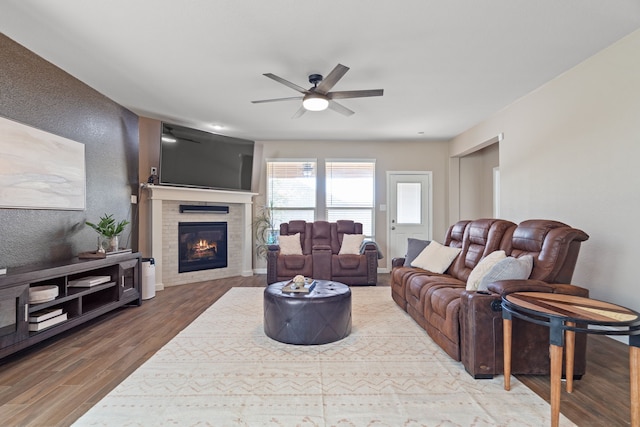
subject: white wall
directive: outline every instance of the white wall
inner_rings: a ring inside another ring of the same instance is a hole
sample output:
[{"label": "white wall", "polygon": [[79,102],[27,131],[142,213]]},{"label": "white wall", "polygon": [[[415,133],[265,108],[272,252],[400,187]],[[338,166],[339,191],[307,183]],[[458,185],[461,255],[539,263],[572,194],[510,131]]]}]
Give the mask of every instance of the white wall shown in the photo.
[{"label": "white wall", "polygon": [[493,168],[499,166],[499,142],[494,144],[460,158],[459,165],[459,185],[460,189],[459,194],[459,212],[460,219],[468,219],[489,218],[493,217]]},{"label": "white wall", "polygon": [[637,225],[640,215],[640,94],[640,30],[623,39],[531,93],[484,122],[454,138],[450,143],[451,157],[467,152],[474,146],[502,132],[505,138],[500,144],[501,196],[501,217],[517,222],[530,218],[556,219],[581,229],[590,235],[590,239],[583,243],[573,283],[589,288],[592,297],[609,301],[640,311],[640,286],[637,267],[640,237],[640,229]]},{"label": "white wall", "polygon": [[[442,241],[448,226],[447,206],[448,172],[448,159],[449,151],[447,142],[443,141],[390,142],[294,141],[257,141],[254,162],[254,173],[256,164],[263,166],[259,172],[260,182],[257,190],[261,196],[254,200],[254,205],[264,205],[266,173],[264,169],[265,158],[314,158],[321,160],[328,158],[376,158],[376,204],[375,226],[376,240],[384,254],[387,249],[386,211],[380,211],[378,206],[387,204],[386,171],[433,171],[433,238]],[[379,261],[379,268],[390,268],[390,260],[385,258]],[[256,261],[256,267],[263,267],[264,262]]]}]

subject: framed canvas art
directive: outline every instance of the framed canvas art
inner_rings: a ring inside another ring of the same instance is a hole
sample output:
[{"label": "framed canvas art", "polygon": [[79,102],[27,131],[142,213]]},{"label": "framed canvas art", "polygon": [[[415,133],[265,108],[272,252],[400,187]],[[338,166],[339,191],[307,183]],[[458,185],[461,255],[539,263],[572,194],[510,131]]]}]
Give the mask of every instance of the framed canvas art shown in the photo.
[{"label": "framed canvas art", "polygon": [[85,166],[85,145],[5,118],[0,117],[0,208],[79,210],[84,210],[86,202]]}]

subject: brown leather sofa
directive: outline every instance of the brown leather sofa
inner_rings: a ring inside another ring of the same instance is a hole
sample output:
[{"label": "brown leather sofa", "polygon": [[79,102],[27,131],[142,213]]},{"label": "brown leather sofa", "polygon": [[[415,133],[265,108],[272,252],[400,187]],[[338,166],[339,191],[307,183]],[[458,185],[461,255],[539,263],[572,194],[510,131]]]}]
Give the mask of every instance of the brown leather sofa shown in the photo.
[{"label": "brown leather sofa", "polygon": [[281,255],[279,245],[270,245],[267,254],[267,284],[291,279],[298,274],[320,280],[332,280],[349,285],[377,285],[378,248],[374,243],[365,243],[360,254],[339,254],[344,234],[362,234],[362,224],[349,220],[339,220],[334,223],[323,221],[308,222],[302,221],[292,221],[280,224],[280,236],[288,236],[300,233],[302,255]]},{"label": "brown leather sofa", "polygon": [[[391,287],[392,297],[428,334],[441,347],[454,359],[462,362],[466,370],[475,378],[490,378],[503,372],[502,317],[500,302],[503,294],[520,291],[535,291],[587,296],[589,290],[569,284],[575,267],[581,242],[588,240],[588,234],[557,221],[541,220],[529,220],[518,224],[498,219],[481,219],[472,221],[461,221],[449,227],[443,245],[462,249],[444,274],[437,274],[415,267],[405,267],[403,257],[392,260]],[[513,318],[512,374],[549,374],[549,328]],[[496,281],[488,285],[488,291],[466,291],[466,283],[473,268],[486,256],[497,250],[504,250],[507,256],[519,258],[525,255],[533,255],[533,268],[529,279]],[[574,376],[578,378],[586,371],[586,335],[577,333]]]}]

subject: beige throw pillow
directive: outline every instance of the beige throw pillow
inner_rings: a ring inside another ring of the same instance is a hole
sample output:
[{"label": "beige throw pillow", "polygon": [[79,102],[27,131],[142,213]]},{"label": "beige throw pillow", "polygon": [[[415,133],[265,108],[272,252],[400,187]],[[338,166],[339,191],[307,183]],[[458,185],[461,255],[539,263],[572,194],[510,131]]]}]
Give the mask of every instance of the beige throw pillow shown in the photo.
[{"label": "beige throw pillow", "polygon": [[300,233],[296,233],[295,235],[283,235],[279,236],[280,255],[303,255],[300,240]]},{"label": "beige throw pillow", "polygon": [[427,246],[414,260],[411,264],[411,266],[421,268],[436,273],[441,274],[445,272],[462,249],[445,246],[435,241],[431,241]]},{"label": "beige throw pillow", "polygon": [[468,278],[466,286],[466,290],[474,291],[478,289],[478,286],[485,275],[490,271],[492,267],[500,261],[506,258],[506,254],[504,250],[498,250],[500,251],[495,251],[488,255],[479,262],[474,268],[471,272]]},{"label": "beige throw pillow", "polygon": [[364,239],[364,235],[360,234],[344,234],[343,239],[339,253],[339,255],[352,254],[356,255],[360,254],[360,248],[362,243]]}]

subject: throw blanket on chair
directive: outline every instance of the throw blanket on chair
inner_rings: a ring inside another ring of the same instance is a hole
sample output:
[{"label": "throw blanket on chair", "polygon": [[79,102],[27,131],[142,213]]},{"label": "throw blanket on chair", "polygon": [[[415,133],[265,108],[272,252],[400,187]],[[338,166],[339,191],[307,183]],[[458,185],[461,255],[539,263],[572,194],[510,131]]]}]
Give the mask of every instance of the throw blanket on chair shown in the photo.
[{"label": "throw blanket on chair", "polygon": [[372,244],[376,247],[378,256],[377,254],[378,259],[383,259],[384,257],[382,253],[379,248],[378,244],[376,243],[377,242],[364,240],[361,244],[361,245],[359,250],[360,254],[364,254],[366,245],[368,244]]}]

